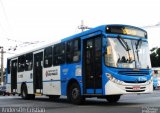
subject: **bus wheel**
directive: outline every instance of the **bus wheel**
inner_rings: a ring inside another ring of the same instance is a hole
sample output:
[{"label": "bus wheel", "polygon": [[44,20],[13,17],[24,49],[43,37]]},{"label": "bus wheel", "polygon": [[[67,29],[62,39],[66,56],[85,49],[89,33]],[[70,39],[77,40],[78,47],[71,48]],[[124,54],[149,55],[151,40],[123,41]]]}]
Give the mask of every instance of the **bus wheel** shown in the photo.
[{"label": "bus wheel", "polygon": [[7,95],[5,94],[7,93],[3,92],[3,96]]},{"label": "bus wheel", "polygon": [[77,104],[81,104],[82,100],[83,100],[81,94],[79,85],[77,83],[73,83],[75,84],[70,85],[69,92],[69,96],[68,94],[69,98],[69,99],[72,103]]},{"label": "bus wheel", "polygon": [[24,99],[29,99],[29,97],[26,85],[22,85],[21,92],[21,97]]},{"label": "bus wheel", "polygon": [[15,93],[12,93],[13,96],[15,96]]},{"label": "bus wheel", "polygon": [[111,103],[117,103],[115,102],[119,101],[121,95],[110,95],[106,96],[107,101]]}]

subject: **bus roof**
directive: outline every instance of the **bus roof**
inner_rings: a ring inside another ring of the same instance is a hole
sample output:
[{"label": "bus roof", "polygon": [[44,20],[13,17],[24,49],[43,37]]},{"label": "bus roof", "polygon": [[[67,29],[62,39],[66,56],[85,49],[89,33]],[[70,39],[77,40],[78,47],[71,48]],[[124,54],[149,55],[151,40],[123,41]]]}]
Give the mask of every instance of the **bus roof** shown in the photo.
[{"label": "bus roof", "polygon": [[52,46],[55,44],[59,44],[58,43],[67,41],[73,39],[80,37],[82,37],[91,33],[98,32],[98,31],[105,32],[106,28],[106,26],[121,26],[130,27],[142,30],[145,32],[146,32],[146,31],[140,28],[133,26],[129,25],[117,24],[109,24],[107,25],[103,25],[93,28],[90,29],[80,33],[70,36],[60,40],[57,42],[53,42],[49,44],[43,46],[39,48],[36,48],[32,50],[24,52],[8,58],[8,59],[15,58],[24,54],[30,53],[31,52],[35,52],[35,51],[43,49],[47,47]]},{"label": "bus roof", "polygon": [[133,26],[129,25],[117,24],[109,24],[107,25],[102,25],[88,30],[74,35],[68,37],[61,40],[62,42],[65,41],[79,37],[82,37],[88,34],[93,33],[99,31],[105,32],[107,26],[122,26],[129,27],[141,30],[145,32],[147,32],[145,30],[138,27]]}]

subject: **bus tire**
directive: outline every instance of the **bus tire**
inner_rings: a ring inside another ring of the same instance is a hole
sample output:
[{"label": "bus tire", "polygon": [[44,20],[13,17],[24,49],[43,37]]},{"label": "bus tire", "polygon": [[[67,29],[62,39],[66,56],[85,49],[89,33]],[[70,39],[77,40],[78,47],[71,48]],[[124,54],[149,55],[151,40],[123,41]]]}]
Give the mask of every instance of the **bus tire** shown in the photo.
[{"label": "bus tire", "polygon": [[21,95],[22,99],[26,99],[24,100],[29,99],[29,97],[26,85],[22,85],[21,91]]},{"label": "bus tire", "polygon": [[68,97],[70,101],[74,104],[81,104],[83,100],[81,94],[80,88],[78,84],[76,83],[72,83],[74,84],[70,85],[69,89],[69,93],[68,96],[70,97]]},{"label": "bus tire", "polygon": [[109,103],[117,103],[115,102],[119,101],[121,95],[110,95],[106,96],[106,98]]},{"label": "bus tire", "polygon": [[6,94],[6,92],[2,92],[4,93],[1,95],[5,96]]},{"label": "bus tire", "polygon": [[13,96],[15,96],[15,93],[12,93]]}]

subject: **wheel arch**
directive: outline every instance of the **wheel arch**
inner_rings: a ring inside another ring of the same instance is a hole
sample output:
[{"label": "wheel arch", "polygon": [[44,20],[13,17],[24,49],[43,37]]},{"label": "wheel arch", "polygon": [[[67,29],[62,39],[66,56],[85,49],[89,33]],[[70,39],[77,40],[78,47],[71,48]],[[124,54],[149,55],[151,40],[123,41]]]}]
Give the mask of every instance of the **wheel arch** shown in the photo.
[{"label": "wheel arch", "polygon": [[26,82],[22,82],[21,85],[21,91],[22,93],[22,88],[25,87],[27,88],[27,92],[28,90]]},{"label": "wheel arch", "polygon": [[69,91],[69,89],[71,85],[75,83],[78,84],[79,88],[80,86],[80,92],[81,90],[81,86],[78,81],[79,80],[77,80],[74,78],[73,78],[69,80],[67,84],[66,93],[68,97]]}]

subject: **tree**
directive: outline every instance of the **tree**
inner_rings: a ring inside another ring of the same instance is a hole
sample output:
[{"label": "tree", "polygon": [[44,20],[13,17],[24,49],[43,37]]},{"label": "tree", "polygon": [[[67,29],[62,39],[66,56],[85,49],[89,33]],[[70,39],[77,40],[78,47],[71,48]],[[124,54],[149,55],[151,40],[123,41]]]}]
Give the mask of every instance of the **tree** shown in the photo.
[{"label": "tree", "polygon": [[158,67],[158,65],[157,60],[158,62],[157,54],[154,52],[150,54],[151,63],[152,67]]},{"label": "tree", "polygon": [[150,50],[151,52],[150,56],[151,62],[152,67],[160,67],[160,48],[156,47],[155,47]]}]

